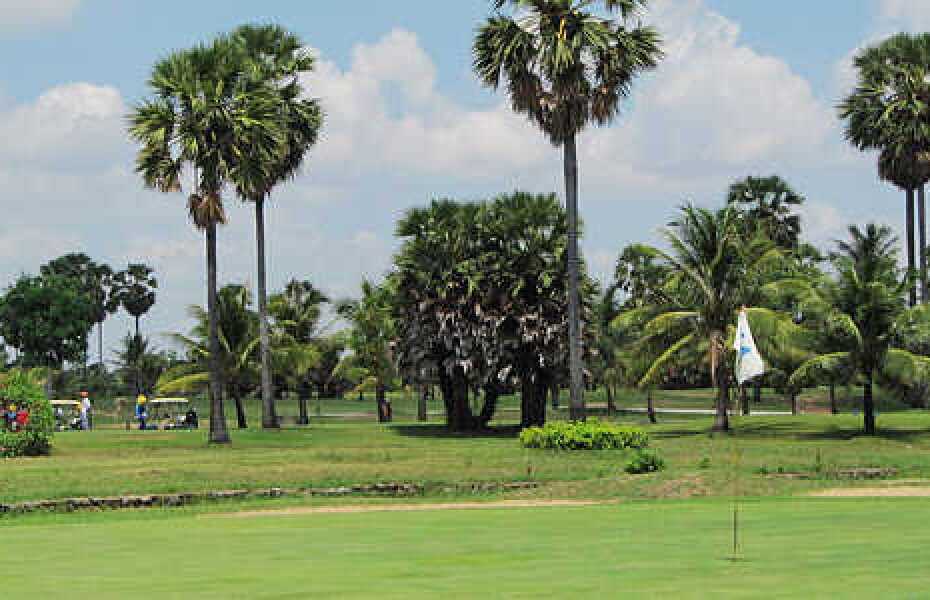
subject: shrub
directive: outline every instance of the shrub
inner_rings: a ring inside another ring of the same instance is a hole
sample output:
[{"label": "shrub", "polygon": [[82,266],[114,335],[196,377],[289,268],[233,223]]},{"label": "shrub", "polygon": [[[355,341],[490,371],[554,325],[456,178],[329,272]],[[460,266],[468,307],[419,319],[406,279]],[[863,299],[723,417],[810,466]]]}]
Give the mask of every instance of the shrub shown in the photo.
[{"label": "shrub", "polygon": [[640,428],[617,425],[596,420],[585,422],[554,422],[541,427],[534,427],[523,429],[520,434],[520,442],[524,447],[533,448],[568,450],[590,450],[636,448],[644,448],[648,446],[648,434]]},{"label": "shrub", "polygon": [[630,474],[642,474],[656,472],[663,469],[665,465],[664,461],[656,452],[640,449],[634,454],[625,467],[625,471]]},{"label": "shrub", "polygon": [[0,384],[0,402],[5,410],[8,404],[14,404],[18,407],[25,407],[29,413],[29,422],[21,431],[7,431],[5,419],[0,427],[0,457],[35,456],[48,454],[51,446],[51,439],[54,428],[54,418],[51,406],[40,385],[27,371],[13,370],[4,376]]}]

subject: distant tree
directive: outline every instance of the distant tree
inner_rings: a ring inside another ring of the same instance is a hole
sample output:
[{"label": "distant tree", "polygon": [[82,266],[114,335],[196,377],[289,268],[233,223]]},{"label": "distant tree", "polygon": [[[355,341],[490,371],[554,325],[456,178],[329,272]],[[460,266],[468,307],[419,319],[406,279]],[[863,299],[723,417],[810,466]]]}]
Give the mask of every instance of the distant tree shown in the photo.
[{"label": "distant tree", "polygon": [[668,265],[662,260],[662,256],[655,248],[642,244],[630,244],[621,251],[615,267],[615,284],[618,292],[622,292],[624,296],[623,307],[627,309],[668,303],[667,293],[664,289],[671,271]]},{"label": "distant tree", "polygon": [[98,328],[98,356],[100,364],[104,365],[103,350],[103,324],[107,316],[114,313],[120,305],[114,293],[114,274],[111,268],[105,264],[98,264],[85,254],[81,253],[70,253],[62,256],[41,267],[40,271],[43,276],[56,275],[73,280],[92,305],[94,312],[94,322]]},{"label": "distant tree", "polygon": [[179,361],[167,353],[157,351],[148,338],[128,333],[122,339],[120,345],[115,352],[115,363],[117,367],[117,373],[122,379],[125,386],[133,390],[136,395],[141,393],[150,394],[155,392],[157,381],[165,371]]},{"label": "distant tree", "polygon": [[156,291],[158,283],[153,269],[145,264],[136,263],[117,273],[114,279],[114,297],[128,314],[135,319],[135,335],[140,338],[140,318],[146,314],[156,302]]},{"label": "distant tree", "polygon": [[[221,367],[221,377],[226,395],[234,401],[237,414],[237,422],[240,429],[247,429],[247,418],[242,399],[257,387],[258,379],[258,349],[259,339],[257,314],[251,308],[251,293],[247,287],[240,285],[227,285],[220,289],[217,298],[219,353],[217,360]],[[160,394],[200,389],[209,384],[210,347],[209,342],[209,316],[201,306],[190,306],[189,313],[196,322],[191,335],[173,334],[173,338],[185,348],[191,361],[187,364],[175,367],[162,375],[157,385]]]},{"label": "distant tree", "polygon": [[[567,261],[570,347],[571,419],[584,419],[581,313],[581,280],[578,245],[578,186],[576,137],[588,124],[607,125],[618,115],[621,101],[629,95],[633,81],[638,75],[655,67],[661,57],[659,36],[654,29],[635,22],[647,0],[493,0],[494,14],[479,26],[473,45],[474,69],[482,83],[494,89],[505,83],[514,110],[525,115],[542,130],[553,144],[563,147],[568,228]],[[502,9],[509,6],[514,10],[508,13]]]},{"label": "distant tree", "polygon": [[[814,340],[828,334],[832,343],[830,351],[816,356],[803,364],[791,375],[790,384],[834,379],[839,374],[858,373],[863,379],[863,416],[865,434],[874,434],[876,430],[873,394],[873,386],[876,381],[899,383],[930,382],[930,358],[915,354],[900,346],[896,338],[898,331],[909,324],[913,334],[918,332],[913,327],[915,320],[929,316],[919,308],[908,310],[906,299],[910,283],[909,277],[898,269],[897,240],[888,227],[869,224],[862,229],[850,225],[848,241],[839,241],[833,257],[835,275],[818,287],[804,307],[807,313],[806,324],[812,331]],[[927,334],[930,322],[923,320],[923,341],[930,340]]]},{"label": "distant tree", "polygon": [[745,237],[750,238],[757,233],[765,235],[779,247],[786,250],[795,249],[798,245],[801,232],[801,217],[796,211],[804,202],[805,198],[790,187],[788,183],[778,176],[774,175],[766,177],[751,176],[732,184],[729,189],[727,199],[728,204],[735,206],[744,211],[743,228]]},{"label": "distant tree", "polygon": [[390,282],[378,286],[366,280],[361,285],[361,298],[355,301],[345,301],[339,307],[339,312],[351,325],[348,335],[348,346],[352,350],[356,365],[364,370],[366,375],[374,384],[378,418],[380,422],[389,422],[392,418],[390,406],[386,398],[386,391],[389,381],[396,375],[390,350],[395,338],[395,329],[391,313],[393,292],[390,287]]},{"label": "distant tree", "polygon": [[23,275],[8,289],[0,302],[0,332],[7,345],[17,349],[19,365],[26,367],[45,367],[60,368],[66,362],[80,362],[84,360],[87,350],[87,339],[97,316],[92,302],[74,279],[53,274],[37,277]]}]

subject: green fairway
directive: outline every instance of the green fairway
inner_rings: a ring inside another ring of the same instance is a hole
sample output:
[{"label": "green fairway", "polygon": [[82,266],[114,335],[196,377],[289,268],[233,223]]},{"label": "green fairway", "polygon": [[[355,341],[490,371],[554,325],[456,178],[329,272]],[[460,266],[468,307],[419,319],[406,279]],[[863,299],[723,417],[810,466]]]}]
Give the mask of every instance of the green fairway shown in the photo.
[{"label": "green fairway", "polygon": [[467,511],[453,510],[399,513],[323,514],[236,518],[184,514],[75,516],[67,525],[50,516],[0,524],[0,553],[6,571],[3,598],[325,598],[624,597],[850,597],[917,598],[926,593],[929,502],[909,499],[888,500],[808,500],[748,502],[742,507],[743,561],[730,561],[730,503],[720,501],[650,502],[577,508],[555,507]]},{"label": "green fairway", "polygon": [[[667,469],[654,475],[628,476],[623,471],[627,455],[623,451],[561,452],[522,449],[510,429],[483,436],[454,436],[440,426],[406,425],[382,426],[372,423],[317,423],[306,429],[288,429],[278,432],[234,431],[231,447],[208,447],[204,432],[151,432],[104,430],[58,434],[50,457],[0,461],[0,502],[81,496],[217,490],[230,488],[305,487],[395,481],[441,484],[535,480],[546,484],[540,489],[522,493],[545,497],[636,498],[729,495],[736,485],[748,496],[783,496],[818,488],[856,484],[829,477],[831,469],[878,466],[897,470],[894,477],[930,479],[930,415],[923,411],[883,415],[879,418],[880,436],[859,436],[860,419],[854,416],[807,415],[799,417],[736,418],[732,435],[710,435],[711,418],[663,418],[658,425],[649,425],[640,417],[622,417],[619,422],[641,424],[650,432],[653,447],[667,460]],[[780,476],[785,472],[802,472],[810,478],[800,479]]]}]

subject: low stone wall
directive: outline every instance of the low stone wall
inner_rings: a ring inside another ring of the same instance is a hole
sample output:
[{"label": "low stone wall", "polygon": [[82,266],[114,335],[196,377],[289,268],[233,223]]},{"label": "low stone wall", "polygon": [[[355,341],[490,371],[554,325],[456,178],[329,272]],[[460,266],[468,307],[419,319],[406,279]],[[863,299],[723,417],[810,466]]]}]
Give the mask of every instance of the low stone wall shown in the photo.
[{"label": "low stone wall", "polygon": [[43,500],[4,504],[0,503],[0,514],[17,514],[37,512],[70,512],[84,510],[138,509],[164,507],[175,507],[217,501],[255,498],[312,497],[345,497],[349,496],[408,497],[423,495],[428,493],[449,494],[483,494],[535,488],[539,487],[539,482],[479,482],[450,485],[400,482],[388,482],[325,488],[280,488],[244,489],[186,493],[171,493],[119,496],[67,498],[55,500]]}]

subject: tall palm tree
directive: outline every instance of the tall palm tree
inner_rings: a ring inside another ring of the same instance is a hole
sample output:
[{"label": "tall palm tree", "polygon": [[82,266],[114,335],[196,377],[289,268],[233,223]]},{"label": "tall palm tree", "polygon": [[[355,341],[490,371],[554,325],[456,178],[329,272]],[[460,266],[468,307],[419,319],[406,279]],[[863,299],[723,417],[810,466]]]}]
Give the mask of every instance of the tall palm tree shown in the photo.
[{"label": "tall palm tree", "polygon": [[796,210],[806,199],[793,189],[787,182],[777,175],[765,177],[751,176],[733,183],[728,190],[727,202],[745,209],[746,227],[745,235],[750,238],[758,229],[781,248],[788,250],[793,249],[797,246],[801,230],[801,220]]},{"label": "tall palm tree", "polygon": [[[322,122],[322,113],[317,100],[303,97],[305,92],[299,78],[314,69],[314,57],[308,52],[298,36],[277,25],[244,25],[236,29],[232,35],[239,48],[248,87],[256,84],[272,88],[276,94],[278,127],[284,132],[284,144],[279,148],[270,150],[272,161],[241,172],[242,178],[236,182],[238,192],[241,197],[254,203],[257,253],[258,310],[260,319],[263,428],[275,428],[279,426],[272,393],[271,348],[268,318],[265,247],[264,204],[274,187],[297,176],[309,150],[316,142]],[[260,159],[260,154],[254,154],[255,161]]]},{"label": "tall palm tree", "polygon": [[196,228],[204,232],[207,258],[207,306],[209,318],[210,382],[211,413],[209,439],[211,443],[226,443],[230,441],[223,410],[216,311],[216,240],[217,226],[227,222],[221,193],[226,183],[239,180],[243,170],[261,168],[266,160],[270,165],[278,156],[267,149],[277,146],[269,141],[282,139],[276,120],[278,106],[273,91],[256,86],[247,90],[243,89],[241,67],[235,59],[235,47],[227,37],[219,37],[211,43],[172,53],[155,64],[149,83],[153,96],[134,107],[129,119],[131,137],[140,144],[135,167],[147,187],[173,194],[182,191],[182,174],[190,173],[192,183],[187,205],[189,215]]},{"label": "tall palm tree", "polygon": [[800,366],[791,377],[791,383],[795,384],[848,372],[857,372],[863,377],[863,413],[865,434],[874,434],[876,430],[872,385],[878,380],[900,383],[930,380],[930,359],[912,353],[896,344],[895,334],[904,324],[927,313],[918,308],[908,310],[905,299],[911,284],[909,275],[903,276],[897,266],[898,255],[897,240],[888,227],[869,224],[863,229],[849,226],[849,241],[837,241],[837,251],[833,256],[836,276],[818,287],[818,293],[807,302],[808,324],[820,336],[827,335],[833,344],[831,352],[815,356]]},{"label": "tall palm tree", "polygon": [[[895,160],[914,165],[930,150],[930,43],[930,34],[910,34],[900,33],[863,50],[855,57],[854,64],[858,72],[857,88],[840,104],[840,117],[846,121],[845,137],[860,150],[891,150]],[[921,273],[924,272],[926,229],[923,187],[928,179],[924,179],[916,186],[901,179],[906,191],[906,240],[908,268],[915,271],[914,210],[915,189],[919,191],[921,244]],[[912,288],[909,293],[910,305],[916,304],[916,291]],[[928,287],[924,277],[921,288]],[[893,182],[898,178],[882,177]]]},{"label": "tall palm tree", "polygon": [[[563,148],[569,240],[567,251],[568,272],[571,418],[581,420],[585,415],[583,393],[582,338],[580,321],[578,227],[578,184],[576,135],[591,123],[606,125],[618,115],[621,101],[629,95],[633,81],[637,75],[655,67],[661,56],[658,34],[653,28],[632,23],[647,2],[641,0],[492,0],[495,14],[480,26],[473,47],[474,70],[485,85],[497,89],[505,80],[513,109],[524,114],[543,131],[552,143]],[[509,13],[503,11],[508,6],[514,9]]]}]

